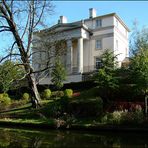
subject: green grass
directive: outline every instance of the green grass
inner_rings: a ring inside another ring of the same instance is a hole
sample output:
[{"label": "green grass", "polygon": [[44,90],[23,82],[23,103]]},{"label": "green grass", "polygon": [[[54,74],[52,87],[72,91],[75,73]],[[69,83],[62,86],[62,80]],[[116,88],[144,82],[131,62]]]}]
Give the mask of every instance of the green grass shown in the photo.
[{"label": "green grass", "polygon": [[[41,106],[43,107],[36,109],[31,107],[31,103],[29,103],[25,105],[19,106],[21,107],[11,109],[6,111],[1,112],[0,115],[1,118],[10,118],[14,119],[16,118],[20,118],[24,120],[25,119],[45,119],[46,117],[44,115],[44,111],[43,113],[44,108],[48,108],[47,106],[53,102],[53,100],[42,100],[41,102]],[[46,110],[45,111],[46,113]]]},{"label": "green grass", "polygon": [[9,126],[9,127],[13,126],[20,127],[24,127],[39,128],[49,128],[47,127],[51,128],[55,128],[56,126],[57,125],[55,120],[53,119],[17,119],[3,118],[4,119],[0,119],[0,125]]},{"label": "green grass", "polygon": [[[21,123],[35,123],[39,124],[45,122],[47,123],[49,118],[51,117],[52,107],[55,102],[59,102],[60,100],[56,99],[58,100],[42,100],[41,103],[41,107],[36,109],[35,109],[31,107],[31,103],[29,103],[25,105],[19,106],[21,107],[14,108],[10,110],[5,111],[0,113],[0,117],[4,119],[0,119],[0,121],[12,122]],[[76,101],[76,102],[80,103],[79,102],[83,103],[84,100],[86,102],[84,103],[91,101],[95,101],[95,100],[97,96],[98,88],[91,88],[93,89],[86,90],[82,92],[81,91],[81,95],[77,97],[71,98],[69,100],[71,103]],[[92,123],[93,119],[90,119],[88,122],[86,118],[85,122],[84,120],[79,123],[86,124]],[[81,120],[80,118],[79,122]]]}]

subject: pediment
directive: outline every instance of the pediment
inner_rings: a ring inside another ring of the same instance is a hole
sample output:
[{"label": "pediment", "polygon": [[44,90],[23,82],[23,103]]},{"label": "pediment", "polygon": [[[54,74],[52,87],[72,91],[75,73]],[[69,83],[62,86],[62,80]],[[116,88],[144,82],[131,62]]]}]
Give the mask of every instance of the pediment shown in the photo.
[{"label": "pediment", "polygon": [[79,24],[58,24],[51,29],[55,31],[55,32],[59,32],[73,29],[80,28],[83,26]]}]

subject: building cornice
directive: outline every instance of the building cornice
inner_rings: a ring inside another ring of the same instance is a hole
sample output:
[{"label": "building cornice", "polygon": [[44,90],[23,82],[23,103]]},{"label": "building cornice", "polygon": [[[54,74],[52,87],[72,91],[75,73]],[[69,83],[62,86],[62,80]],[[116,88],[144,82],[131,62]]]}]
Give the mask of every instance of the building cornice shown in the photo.
[{"label": "building cornice", "polygon": [[115,16],[121,24],[125,27],[128,32],[130,32],[130,30],[120,17],[115,13],[111,13],[109,14],[103,15],[92,18],[84,19],[84,21],[95,20],[101,18],[103,18],[111,16]]},{"label": "building cornice", "polygon": [[52,31],[59,27],[70,27],[64,30],[67,31],[65,30],[69,30],[78,28],[82,28],[84,29],[90,33],[92,34],[92,30],[88,28],[85,24],[85,21],[94,20],[98,19],[99,18],[103,18],[111,16],[117,17],[116,18],[125,28],[129,33],[130,31],[130,30],[119,16],[115,13],[111,13],[109,14],[103,15],[92,18],[85,19],[83,20],[70,23],[59,23],[55,25],[51,26],[53,27],[48,28],[38,31],[34,32],[34,34],[43,33],[47,32]]},{"label": "building cornice", "polygon": [[[56,33],[56,32],[60,33],[60,32],[72,30],[80,28],[82,28],[86,31],[90,33],[91,36],[92,34],[92,30],[90,29],[85,25],[83,20],[80,21],[72,23],[68,23],[62,24],[64,23],[57,24],[49,28],[42,30],[34,32],[34,34],[38,34],[50,32],[52,33],[52,32]],[[65,27],[65,29],[57,31],[53,31],[56,29],[61,27]]]}]

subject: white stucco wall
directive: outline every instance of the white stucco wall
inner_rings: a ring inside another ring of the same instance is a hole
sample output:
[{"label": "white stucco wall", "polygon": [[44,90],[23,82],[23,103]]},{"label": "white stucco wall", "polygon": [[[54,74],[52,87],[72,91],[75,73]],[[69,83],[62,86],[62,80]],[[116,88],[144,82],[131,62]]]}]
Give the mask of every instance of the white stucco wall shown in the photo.
[{"label": "white stucco wall", "polygon": [[85,25],[89,27],[88,28],[92,29],[96,29],[96,21],[97,19],[101,19],[102,21],[102,27],[113,26],[114,22],[113,20],[113,16],[108,16],[106,17],[97,17],[92,19],[86,20],[85,21]]},{"label": "white stucco wall", "polygon": [[[69,39],[72,40],[72,44],[73,48],[72,55],[73,59],[72,63],[72,67],[78,67],[78,64],[82,63],[84,72],[88,71],[92,69],[93,70],[95,63],[95,58],[100,56],[106,49],[110,49],[114,51],[115,54],[119,54],[118,59],[121,65],[121,63],[128,54],[127,54],[129,50],[128,43],[128,33],[126,30],[125,26],[119,21],[118,22],[118,27],[116,19],[117,20],[116,16],[112,15],[113,16],[108,15],[110,16],[101,17],[97,17],[92,19],[86,20],[84,20],[85,25],[90,29],[94,29],[92,31],[93,35],[90,35],[88,30],[87,32],[84,28],[76,28],[72,30],[69,30],[61,32],[60,34],[55,36],[51,38],[47,36],[46,38],[50,40],[59,40],[63,39],[65,40]],[[75,82],[83,81],[82,80],[82,76],[83,75],[80,74],[76,75],[69,75],[64,83]],[[38,61],[44,59],[45,55],[37,55],[37,53],[33,59],[33,64],[35,69],[39,68],[38,67]],[[102,42],[102,49],[96,49],[96,40],[101,40]],[[102,19],[102,27],[98,28],[96,28],[96,19]],[[50,78],[45,78],[39,83],[42,84],[50,84]],[[82,58],[80,59],[80,63],[78,61],[78,54],[83,48],[83,52],[80,53],[83,54]],[[116,40],[118,40],[118,51],[116,48]],[[36,44],[37,45],[39,50],[41,50],[41,49],[40,45]],[[57,30],[61,30],[65,28],[57,28]],[[78,50],[79,47],[81,47],[81,50]]]},{"label": "white stucco wall", "polygon": [[[124,57],[128,57],[129,55],[129,47],[128,36],[128,32],[124,26],[118,21],[118,27],[116,23],[116,19],[114,16],[114,24],[115,22],[114,26],[115,24],[114,31],[114,51],[116,55],[118,55],[119,66],[121,66],[121,62],[126,58]],[[118,42],[118,50],[117,47],[117,40]]]}]

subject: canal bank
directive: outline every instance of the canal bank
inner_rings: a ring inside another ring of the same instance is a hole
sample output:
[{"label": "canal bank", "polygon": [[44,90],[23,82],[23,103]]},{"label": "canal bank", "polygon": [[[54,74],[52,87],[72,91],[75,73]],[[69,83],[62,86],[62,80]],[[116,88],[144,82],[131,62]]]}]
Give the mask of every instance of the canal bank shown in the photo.
[{"label": "canal bank", "polygon": [[143,132],[147,133],[148,131],[148,125],[143,123],[141,124],[103,124],[99,123],[95,124],[89,123],[91,124],[70,124],[72,125],[65,124],[61,124],[61,125],[55,120],[23,120],[19,119],[13,120],[2,120],[1,118],[0,122],[0,126],[3,127],[9,127],[13,128],[14,127],[21,128],[25,128],[44,129],[50,129],[67,130],[74,130],[87,131],[91,131],[114,132]]}]

